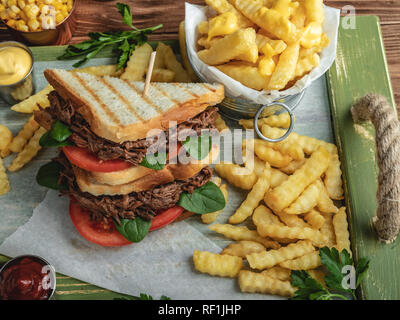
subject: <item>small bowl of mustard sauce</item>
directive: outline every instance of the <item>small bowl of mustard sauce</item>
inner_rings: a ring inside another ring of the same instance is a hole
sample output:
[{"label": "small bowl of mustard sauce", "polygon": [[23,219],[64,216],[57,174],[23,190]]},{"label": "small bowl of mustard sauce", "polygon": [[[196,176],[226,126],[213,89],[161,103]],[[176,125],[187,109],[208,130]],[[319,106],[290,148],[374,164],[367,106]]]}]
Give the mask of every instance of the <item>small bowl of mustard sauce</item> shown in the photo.
[{"label": "small bowl of mustard sauce", "polygon": [[0,42],[0,97],[9,104],[14,104],[26,99],[34,92],[34,85],[32,77],[34,61],[32,52],[27,46],[19,42],[13,41]]}]

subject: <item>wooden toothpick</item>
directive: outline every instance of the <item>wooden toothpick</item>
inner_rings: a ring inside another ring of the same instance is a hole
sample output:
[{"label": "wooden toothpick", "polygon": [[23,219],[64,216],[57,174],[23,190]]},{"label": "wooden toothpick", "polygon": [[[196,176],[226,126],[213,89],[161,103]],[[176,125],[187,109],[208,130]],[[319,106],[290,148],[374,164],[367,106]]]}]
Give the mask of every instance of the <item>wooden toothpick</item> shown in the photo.
[{"label": "wooden toothpick", "polygon": [[144,97],[145,95],[146,97],[147,93],[151,80],[152,73],[153,71],[154,63],[156,55],[156,51],[153,51],[150,57],[150,59],[146,76],[145,84],[143,94]]}]

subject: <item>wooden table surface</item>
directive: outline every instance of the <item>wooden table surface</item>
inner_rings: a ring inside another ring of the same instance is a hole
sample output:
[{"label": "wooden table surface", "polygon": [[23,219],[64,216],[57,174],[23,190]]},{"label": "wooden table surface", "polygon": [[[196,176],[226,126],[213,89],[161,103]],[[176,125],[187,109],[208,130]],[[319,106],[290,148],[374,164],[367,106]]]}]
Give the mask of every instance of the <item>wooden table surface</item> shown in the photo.
[{"label": "wooden table surface", "polygon": [[[78,0],[77,13],[78,27],[70,43],[80,42],[85,39],[88,32],[109,30],[122,28],[121,19],[119,14],[115,8],[115,3],[119,2],[130,3],[134,18],[134,25],[138,27],[148,26],[163,23],[164,27],[156,32],[153,39],[173,39],[177,37],[178,24],[184,17],[184,0],[128,0],[110,1]],[[380,17],[381,24],[391,79],[397,105],[400,107],[400,0],[362,0],[354,1],[324,0],[325,4],[338,8],[342,8],[347,5],[352,5],[356,10],[356,14],[361,15],[376,15]],[[6,30],[4,26],[0,26],[0,40],[11,39],[11,35]],[[190,0],[189,2],[197,4],[204,4],[204,0]]]}]

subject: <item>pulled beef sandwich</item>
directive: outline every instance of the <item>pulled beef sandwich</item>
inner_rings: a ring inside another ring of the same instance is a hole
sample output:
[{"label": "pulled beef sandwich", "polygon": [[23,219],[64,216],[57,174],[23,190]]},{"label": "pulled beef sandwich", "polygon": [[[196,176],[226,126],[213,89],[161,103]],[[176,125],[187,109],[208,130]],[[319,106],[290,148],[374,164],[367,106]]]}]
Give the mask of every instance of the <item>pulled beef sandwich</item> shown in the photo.
[{"label": "pulled beef sandwich", "polygon": [[[211,145],[211,136],[203,133],[205,129],[214,129],[216,110],[214,106],[225,98],[223,85],[194,83],[151,83],[146,96],[142,95],[144,84],[106,76],[102,77],[64,70],[53,69],[44,71],[45,76],[54,89],[49,95],[50,107],[35,111],[35,121],[48,130],[39,142],[43,147],[60,147],[60,154],[49,163],[40,168],[37,177],[38,184],[58,190],[70,196],[70,216],[79,233],[89,241],[106,246],[119,246],[141,241],[149,231],[158,229],[173,221],[185,210],[200,214],[214,212],[225,207],[225,199],[217,186],[211,182],[212,170],[208,165],[218,156],[218,148]],[[193,134],[180,142],[171,143],[186,130]],[[182,153],[193,160],[185,164],[177,161]],[[149,135],[150,129],[159,133]]]}]

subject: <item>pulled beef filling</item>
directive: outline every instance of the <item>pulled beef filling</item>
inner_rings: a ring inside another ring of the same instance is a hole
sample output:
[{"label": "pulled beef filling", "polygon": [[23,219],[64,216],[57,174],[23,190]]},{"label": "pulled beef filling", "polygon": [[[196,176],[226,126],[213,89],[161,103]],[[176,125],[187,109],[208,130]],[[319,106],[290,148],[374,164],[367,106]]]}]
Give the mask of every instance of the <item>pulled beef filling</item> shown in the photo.
[{"label": "pulled beef filling", "polygon": [[[56,91],[52,91],[48,96],[50,103],[50,107],[35,112],[35,118],[40,124],[46,128],[50,127],[53,120],[57,119],[64,123],[69,125],[72,132],[70,139],[79,147],[85,148],[96,154],[99,159],[104,160],[122,159],[131,163],[136,167],[140,163],[145,156],[149,148],[153,148],[154,151],[158,149],[157,138],[151,139],[141,139],[134,141],[127,141],[119,144],[100,137],[95,134],[90,130],[87,122],[74,108],[70,101],[63,100]],[[194,130],[199,135],[202,129],[214,129],[214,123],[217,109],[214,107],[206,110],[194,117],[182,123],[177,126],[176,134],[180,134],[181,130],[190,129]],[[168,131],[165,131],[166,138],[168,142]],[[166,151],[168,151],[168,145],[165,145]]]},{"label": "pulled beef filling", "polygon": [[125,195],[107,196],[109,195],[97,196],[81,191],[76,183],[74,174],[70,163],[61,152],[60,157],[53,159],[63,165],[64,169],[62,172],[60,179],[65,179],[69,185],[69,189],[66,193],[74,197],[80,205],[91,213],[92,219],[99,220],[106,218],[113,217],[118,223],[120,218],[134,219],[136,215],[146,220],[152,219],[160,210],[164,210],[172,207],[176,205],[182,192],[187,192],[191,193],[208,182],[212,175],[212,169],[208,167],[203,168],[200,172],[185,181],[179,180],[163,185],[157,186],[152,189],[140,192],[135,192]]}]

